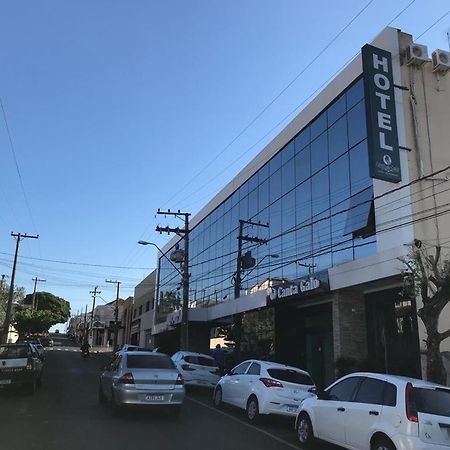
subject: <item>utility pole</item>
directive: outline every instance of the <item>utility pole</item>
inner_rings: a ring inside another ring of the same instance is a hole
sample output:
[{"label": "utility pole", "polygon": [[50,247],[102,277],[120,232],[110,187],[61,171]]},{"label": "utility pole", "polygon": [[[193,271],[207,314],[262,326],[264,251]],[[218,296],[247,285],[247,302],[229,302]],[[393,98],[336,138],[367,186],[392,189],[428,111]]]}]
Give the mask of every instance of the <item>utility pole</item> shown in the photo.
[{"label": "utility pole", "polygon": [[102,292],[100,291],[98,291],[98,286],[96,286],[93,291],[90,291],[90,294],[92,294],[93,301],[92,306],[91,316],[90,331],[92,334],[92,342],[91,346],[93,346],[94,342],[93,341],[93,328],[94,316],[94,312],[96,300],[96,296]]},{"label": "utility pole", "polygon": [[105,282],[110,283],[116,284],[116,294],[115,313],[114,334],[113,348],[115,353],[118,349],[118,333],[119,327],[118,323],[119,303],[119,291],[121,282],[116,280],[112,280],[106,279]]},{"label": "utility pole", "polygon": [[[243,242],[249,242],[251,243],[266,244],[268,239],[264,239],[254,236],[243,235],[245,225],[250,225],[269,228],[269,224],[264,224],[247,221],[240,219],[239,222],[238,245],[238,249],[236,265],[236,273],[234,283],[234,295],[235,299],[240,298],[242,277],[241,276],[242,270],[249,269],[255,265],[256,261],[251,257],[251,253],[247,252],[243,257],[242,252]],[[240,357],[242,332],[242,321],[243,313],[239,313],[234,316],[235,339],[235,354],[238,359]]]},{"label": "utility pole", "polygon": [[184,220],[184,228],[156,227],[156,231],[169,233],[173,232],[184,238],[184,248],[183,259],[174,259],[175,262],[179,262],[183,264],[182,281],[183,292],[182,311],[182,319],[180,337],[180,346],[181,350],[189,350],[188,312],[189,304],[189,226],[189,219],[190,213],[182,212],[179,210],[176,212],[158,210],[156,214],[171,215],[177,217],[183,216]]},{"label": "utility pole", "polygon": [[6,343],[11,319],[11,312],[14,295],[14,285],[15,277],[18,255],[20,241],[27,238],[38,239],[40,235],[31,235],[11,232],[11,236],[16,239],[16,246],[14,259],[9,292],[8,300],[7,304],[2,336],[1,343]]},{"label": "utility pole", "polygon": [[87,343],[88,340],[87,335],[87,310],[88,306],[86,303],[85,309],[83,325],[83,343]]},{"label": "utility pole", "polygon": [[36,296],[36,292],[37,282],[43,282],[47,281],[44,279],[40,279],[36,277],[31,280],[34,281],[34,287],[32,299],[32,311],[37,311],[37,304],[35,304]]}]

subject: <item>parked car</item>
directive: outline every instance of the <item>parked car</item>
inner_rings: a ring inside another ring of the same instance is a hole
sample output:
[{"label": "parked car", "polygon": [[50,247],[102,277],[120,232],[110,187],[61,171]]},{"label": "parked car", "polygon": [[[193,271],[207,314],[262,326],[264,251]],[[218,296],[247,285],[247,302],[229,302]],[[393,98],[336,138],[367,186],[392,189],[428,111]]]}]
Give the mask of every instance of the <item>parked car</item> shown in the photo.
[{"label": "parked car", "polygon": [[122,352],[137,351],[150,352],[151,350],[147,348],[138,346],[136,345],[128,344],[124,344],[116,353]]},{"label": "parked car", "polygon": [[42,361],[33,345],[26,342],[13,344],[4,344],[0,345],[0,388],[15,386],[25,386],[30,393],[34,393],[41,380],[43,365]]},{"label": "parked car", "polygon": [[159,406],[170,407],[173,414],[178,414],[185,397],[184,380],[177,370],[173,362],[169,356],[161,353],[137,351],[123,351],[116,354],[112,362],[103,368],[100,378],[99,389],[99,401],[103,403],[107,401],[111,402],[112,407],[115,412],[122,410],[124,406]]},{"label": "parked car", "polygon": [[45,338],[41,338],[41,342],[44,347],[53,347],[54,343],[53,339],[49,337],[43,337]]},{"label": "parked car", "polygon": [[215,406],[219,407],[223,401],[246,410],[246,415],[249,421],[256,421],[260,414],[274,414],[296,417],[301,400],[314,395],[309,391],[315,386],[308,372],[298,368],[272,362],[256,360],[247,360],[235,367],[231,372],[220,379],[214,391],[213,400]]},{"label": "parked car", "polygon": [[185,381],[185,386],[198,386],[214,388],[221,377],[221,373],[217,363],[211,356],[195,352],[179,351],[172,356],[172,360]]},{"label": "parked car", "polygon": [[316,437],[349,449],[358,450],[442,450],[450,448],[450,389],[444,386],[412,378],[372,373],[354,373],[339,379],[315,397],[306,399],[302,403],[295,425],[299,442],[305,446],[312,443]]},{"label": "parked car", "polygon": [[42,359],[44,359],[45,355],[45,351],[44,347],[41,342],[40,339],[36,338],[28,338],[30,339],[25,339],[25,342],[27,342],[33,345],[36,350],[41,358]]}]

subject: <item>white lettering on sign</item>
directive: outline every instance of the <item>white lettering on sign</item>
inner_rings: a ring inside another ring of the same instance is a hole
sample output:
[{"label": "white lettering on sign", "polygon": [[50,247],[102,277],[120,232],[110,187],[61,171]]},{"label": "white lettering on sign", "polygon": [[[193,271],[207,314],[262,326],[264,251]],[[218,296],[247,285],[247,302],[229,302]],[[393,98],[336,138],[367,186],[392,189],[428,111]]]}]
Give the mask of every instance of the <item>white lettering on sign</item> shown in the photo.
[{"label": "white lettering on sign", "polygon": [[[380,131],[378,132],[380,149],[381,148],[388,151],[393,151],[393,146],[386,144],[386,133],[380,130],[386,130],[391,131],[392,129],[391,123],[392,119],[390,114],[382,111],[377,111],[377,126]],[[382,91],[390,90],[390,82],[388,77],[382,73],[375,73],[373,78],[375,86]],[[379,56],[373,53],[373,69],[381,71],[389,74],[388,61],[386,57],[379,58]],[[382,110],[387,111],[388,104],[391,100],[390,96],[382,92],[376,92],[375,95],[380,99],[379,108]],[[384,163],[392,161],[390,157],[384,157]]]},{"label": "white lettering on sign", "polygon": [[269,290],[268,294],[271,301],[278,299],[294,295],[305,292],[311,291],[320,287],[320,280],[314,277],[311,277],[308,279],[300,281],[299,285],[294,284],[287,287],[273,287]]}]

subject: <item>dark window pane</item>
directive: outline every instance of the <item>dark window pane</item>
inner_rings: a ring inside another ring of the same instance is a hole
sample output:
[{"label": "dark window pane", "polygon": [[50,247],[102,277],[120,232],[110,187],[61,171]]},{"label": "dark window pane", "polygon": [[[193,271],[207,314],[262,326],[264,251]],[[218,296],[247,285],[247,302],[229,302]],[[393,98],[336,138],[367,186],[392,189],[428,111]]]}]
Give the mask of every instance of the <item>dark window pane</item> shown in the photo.
[{"label": "dark window pane", "polygon": [[395,385],[386,382],[385,385],[383,404],[387,406],[396,406],[397,401],[397,389]]},{"label": "dark window pane", "polygon": [[365,106],[364,101],[361,101],[348,112],[348,134],[349,146],[350,148],[359,142],[367,137]]},{"label": "dark window pane", "polygon": [[292,159],[282,166],[282,195],[292,190],[295,186],[295,172],[294,159]]},{"label": "dark window pane", "polygon": [[252,363],[247,373],[249,375],[260,375],[260,364],[256,363]]},{"label": "dark window pane", "polygon": [[350,184],[349,165],[349,161],[348,154],[345,154],[335,161],[329,166],[330,176],[330,195],[331,207],[349,198],[350,194]]},{"label": "dark window pane", "polygon": [[298,185],[310,177],[311,173],[310,150],[310,146],[304,148],[300,153],[296,154],[294,161],[295,161],[295,167],[296,185]]},{"label": "dark window pane", "polygon": [[416,400],[416,404],[418,412],[435,415],[450,417],[450,390],[441,388],[432,389],[424,388],[414,388],[414,395]]},{"label": "dark window pane", "polygon": [[269,174],[269,165],[268,163],[259,169],[258,174],[258,179],[259,183],[260,183],[268,178]]},{"label": "dark window pane", "polygon": [[294,141],[291,141],[290,143],[285,146],[281,152],[281,164],[283,165],[288,161],[294,157]]},{"label": "dark window pane", "polygon": [[383,381],[371,378],[365,378],[361,384],[357,393],[354,401],[360,403],[364,403],[378,405],[383,405],[383,396],[385,384]]},{"label": "dark window pane", "polygon": [[324,133],[321,135],[311,143],[311,168],[313,174],[328,164],[328,158],[327,137],[327,133]]},{"label": "dark window pane", "polygon": [[165,355],[127,355],[127,368],[162,369],[176,369],[171,358]]},{"label": "dark window pane", "polygon": [[343,95],[338,99],[331,105],[330,106],[327,111],[328,119],[328,126],[332,125],[335,121],[344,115],[346,111],[346,99],[345,95]]},{"label": "dark window pane", "polygon": [[281,168],[281,152],[280,152],[274,156],[269,162],[269,175],[271,175]]},{"label": "dark window pane", "polygon": [[367,235],[373,234],[374,230],[371,222],[373,213],[373,192],[372,188],[369,188],[351,197],[350,202],[350,208],[347,214],[344,235],[350,234],[357,235],[361,233],[367,232]]},{"label": "dark window pane", "polygon": [[324,112],[312,122],[310,126],[311,134],[311,140],[313,140],[327,129],[327,121],[326,112]]},{"label": "dark window pane", "polygon": [[296,224],[296,218],[295,195],[295,191],[292,191],[282,197],[281,202],[282,200],[282,228],[284,232],[285,232],[293,228]]},{"label": "dark window pane", "polygon": [[184,361],[188,363],[204,366],[209,367],[216,367],[217,363],[213,358],[209,358],[201,356],[196,356],[190,355],[184,357]]},{"label": "dark window pane", "polygon": [[369,167],[368,156],[367,139],[355,147],[351,149],[349,153],[350,159],[350,173],[351,193],[354,194],[372,185],[372,180],[369,174]]},{"label": "dark window pane", "polygon": [[329,161],[333,161],[348,150],[347,122],[347,118],[348,117],[344,116],[328,129],[328,139],[329,157]]},{"label": "dark window pane", "polygon": [[346,94],[347,100],[347,109],[349,110],[361,100],[364,98],[364,91],[363,80],[362,78],[357,82],[348,90]]},{"label": "dark window pane", "polygon": [[314,383],[309,375],[301,372],[290,369],[269,368],[267,371],[270,376],[275,379],[286,382],[304,385],[314,385]]},{"label": "dark window pane", "polygon": [[296,203],[297,207],[296,209],[297,223],[300,224],[311,219],[312,214],[311,187],[311,180],[309,179],[296,188]]},{"label": "dark window pane", "polygon": [[233,369],[232,373],[237,375],[238,374],[244,374],[250,364],[250,361],[246,362],[244,362],[239,365]]},{"label": "dark window pane", "polygon": [[270,205],[270,216],[269,229],[271,237],[279,235],[282,231],[282,218],[281,199],[280,199]]},{"label": "dark window pane", "polygon": [[303,149],[304,147],[310,143],[310,129],[311,128],[307,127],[296,137],[294,141],[295,147],[295,152],[297,153]]},{"label": "dark window pane", "polygon": [[273,173],[272,173],[269,179],[269,195],[270,203],[272,203],[277,200],[281,197],[282,185],[281,169]]},{"label": "dark window pane", "polygon": [[269,180],[266,180],[260,184],[258,188],[258,206],[260,211],[261,211],[266,208],[269,204]]},{"label": "dark window pane", "polygon": [[258,190],[256,189],[251,192],[250,193],[248,199],[248,205],[249,209],[248,214],[250,218],[251,218],[255,217],[258,211]]},{"label": "dark window pane", "polygon": [[315,174],[312,178],[312,210],[313,216],[322,212],[330,207],[329,191],[329,187],[328,168],[326,168]]},{"label": "dark window pane", "polygon": [[354,392],[359,383],[361,379],[360,377],[349,377],[335,385],[331,389],[327,390],[331,400],[351,401],[353,397]]}]

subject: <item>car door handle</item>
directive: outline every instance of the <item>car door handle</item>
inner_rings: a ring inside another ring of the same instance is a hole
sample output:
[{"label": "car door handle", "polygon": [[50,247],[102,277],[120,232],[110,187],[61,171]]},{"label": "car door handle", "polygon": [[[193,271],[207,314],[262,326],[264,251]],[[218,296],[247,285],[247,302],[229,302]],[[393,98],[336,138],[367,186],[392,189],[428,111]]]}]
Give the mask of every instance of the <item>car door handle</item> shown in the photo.
[{"label": "car door handle", "polygon": [[369,415],[371,415],[378,416],[379,414],[379,412],[374,410],[370,411],[369,410]]},{"label": "car door handle", "polygon": [[346,411],[345,410],[345,408],[343,407],[339,407],[338,406],[337,411],[342,412]]}]

